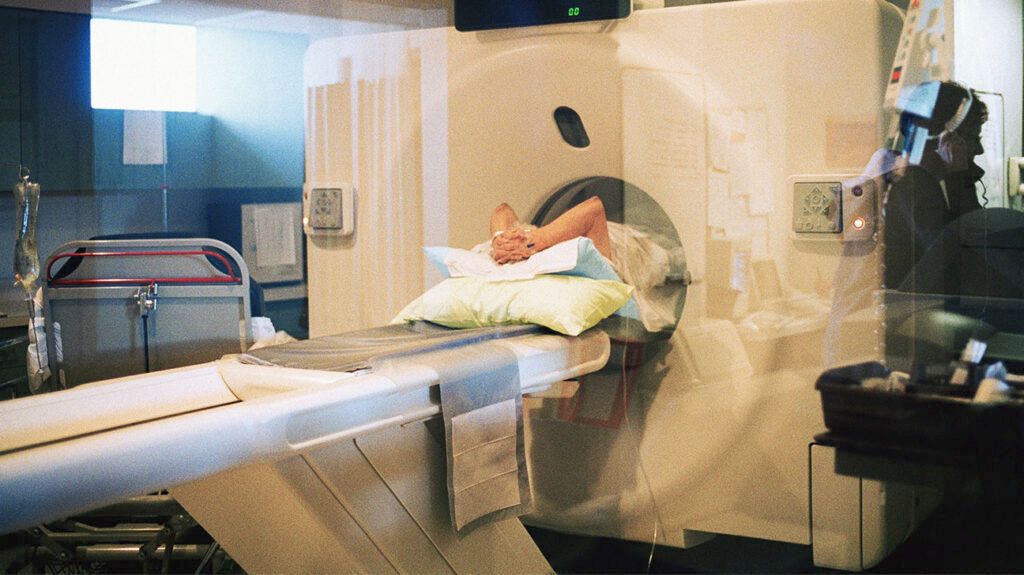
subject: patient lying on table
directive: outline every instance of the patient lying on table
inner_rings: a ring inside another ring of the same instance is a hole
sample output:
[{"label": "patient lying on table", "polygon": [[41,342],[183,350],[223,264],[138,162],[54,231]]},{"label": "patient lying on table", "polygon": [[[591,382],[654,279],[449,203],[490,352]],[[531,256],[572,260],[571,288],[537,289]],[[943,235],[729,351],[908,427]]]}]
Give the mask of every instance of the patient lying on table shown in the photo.
[{"label": "patient lying on table", "polygon": [[573,238],[582,237],[590,239],[600,254],[604,256],[623,281],[639,290],[645,290],[662,284],[673,268],[682,264],[672,259],[682,259],[681,254],[674,254],[652,241],[649,236],[627,225],[607,220],[604,205],[599,197],[594,196],[572,207],[548,224],[539,228],[521,224],[513,209],[504,202],[496,207],[490,219],[491,243],[476,246],[474,250],[488,253],[498,264],[512,263],[525,260],[539,252]]},{"label": "patient lying on table", "polygon": [[681,248],[675,252],[658,244],[650,234],[607,220],[601,200],[595,196],[573,207],[550,223],[539,228],[522,225],[511,207],[502,203],[493,212],[490,223],[491,239],[468,250],[446,247],[425,247],[427,256],[447,278],[402,310],[395,321],[425,320],[451,327],[476,327],[533,322],[573,336],[613,314],[641,322],[649,332],[673,329],[676,321],[674,290],[660,290],[673,269],[685,269]]}]

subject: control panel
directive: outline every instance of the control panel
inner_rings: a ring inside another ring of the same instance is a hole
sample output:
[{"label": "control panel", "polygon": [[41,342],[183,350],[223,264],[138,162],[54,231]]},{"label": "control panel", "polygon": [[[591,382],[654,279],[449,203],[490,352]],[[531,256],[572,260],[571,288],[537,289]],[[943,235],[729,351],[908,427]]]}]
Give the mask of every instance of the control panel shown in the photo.
[{"label": "control panel", "polygon": [[795,233],[828,234],[842,233],[843,224],[842,217],[842,183],[837,181],[821,182],[797,182],[793,184],[793,229]]},{"label": "control panel", "polygon": [[789,185],[792,195],[792,234],[795,239],[806,240],[858,241],[872,239],[875,230],[877,188],[875,180],[859,176],[843,175],[811,175],[789,177]]},{"label": "control panel", "polygon": [[307,235],[316,236],[330,235],[335,236],[348,236],[355,232],[356,192],[354,186],[350,183],[306,183],[303,196],[304,212],[303,217],[304,229]]}]

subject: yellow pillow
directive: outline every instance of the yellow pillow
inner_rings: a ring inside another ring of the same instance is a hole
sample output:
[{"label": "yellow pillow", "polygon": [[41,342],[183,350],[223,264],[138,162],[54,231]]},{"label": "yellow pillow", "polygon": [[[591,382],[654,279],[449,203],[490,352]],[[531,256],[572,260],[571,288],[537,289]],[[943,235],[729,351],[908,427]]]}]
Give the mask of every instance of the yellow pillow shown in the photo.
[{"label": "yellow pillow", "polygon": [[527,280],[511,281],[488,281],[480,277],[449,278],[430,289],[400,312],[392,323],[424,320],[455,328],[479,327],[514,324],[538,324],[567,335],[577,335],[616,311],[629,299],[634,288],[621,282],[562,275],[540,275]]}]

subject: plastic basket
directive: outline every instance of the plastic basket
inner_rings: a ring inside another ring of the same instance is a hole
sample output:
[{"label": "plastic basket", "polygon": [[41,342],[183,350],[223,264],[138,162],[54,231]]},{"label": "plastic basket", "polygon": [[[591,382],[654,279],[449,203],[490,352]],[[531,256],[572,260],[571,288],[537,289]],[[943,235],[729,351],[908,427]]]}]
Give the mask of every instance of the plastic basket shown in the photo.
[{"label": "plastic basket", "polygon": [[862,382],[869,378],[888,377],[889,369],[876,362],[868,362],[825,371],[817,380],[816,389],[820,391],[825,423],[829,430],[843,435],[883,440],[889,443],[898,443],[949,448],[965,448],[973,444],[977,417],[985,409],[961,397],[931,393],[918,387],[903,393],[861,387]]}]

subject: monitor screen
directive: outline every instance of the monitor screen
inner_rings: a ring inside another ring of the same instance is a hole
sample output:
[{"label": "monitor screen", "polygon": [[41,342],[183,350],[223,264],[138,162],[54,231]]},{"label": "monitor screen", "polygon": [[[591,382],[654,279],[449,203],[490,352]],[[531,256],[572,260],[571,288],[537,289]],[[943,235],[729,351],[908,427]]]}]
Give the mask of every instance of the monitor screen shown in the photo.
[{"label": "monitor screen", "polygon": [[455,0],[454,5],[455,28],[460,31],[469,31],[530,26],[548,24],[623,18],[630,15],[632,0]]}]

